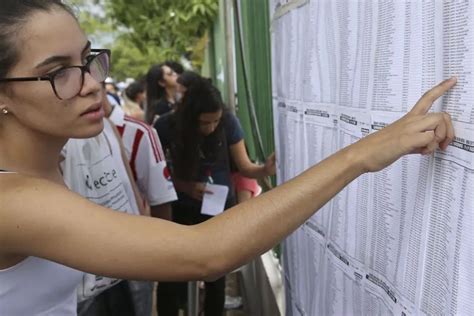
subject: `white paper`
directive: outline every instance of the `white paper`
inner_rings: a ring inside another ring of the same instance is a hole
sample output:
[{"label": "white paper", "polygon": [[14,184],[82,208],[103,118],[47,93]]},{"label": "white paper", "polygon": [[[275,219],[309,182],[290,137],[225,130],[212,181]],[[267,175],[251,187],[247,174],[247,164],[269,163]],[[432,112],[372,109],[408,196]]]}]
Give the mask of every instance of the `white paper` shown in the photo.
[{"label": "white paper", "polygon": [[227,196],[229,189],[227,186],[223,185],[209,184],[209,182],[206,186],[206,190],[212,192],[212,194],[208,193],[204,193],[201,211],[202,214],[214,216],[219,214],[223,212],[225,207]]},{"label": "white paper", "polygon": [[439,151],[430,156],[408,155],[382,171],[361,176],[339,193],[286,240],[282,254],[285,276],[287,315],[473,315],[474,263],[474,0],[452,1],[448,0],[412,1],[386,0],[312,0],[307,5],[294,10],[274,21],[272,32],[272,69],[276,154],[278,158],[277,183],[283,183],[337,151],[384,127],[407,113],[423,93],[442,80],[454,75],[458,77],[458,84],[432,106],[433,111],[444,111],[450,114],[454,123],[456,138],[445,152]]}]

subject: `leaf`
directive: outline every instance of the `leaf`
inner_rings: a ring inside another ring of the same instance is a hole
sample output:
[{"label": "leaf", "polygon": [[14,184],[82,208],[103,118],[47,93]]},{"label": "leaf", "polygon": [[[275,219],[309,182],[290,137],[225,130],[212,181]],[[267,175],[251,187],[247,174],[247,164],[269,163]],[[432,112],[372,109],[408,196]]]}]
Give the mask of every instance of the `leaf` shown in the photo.
[{"label": "leaf", "polygon": [[[178,59],[182,56],[187,56],[191,58],[194,65],[201,65],[204,57],[202,37],[211,26],[218,13],[220,0],[81,0],[70,0],[84,5],[86,1],[97,1],[105,10],[106,18],[100,18],[89,13],[84,15],[84,24],[87,28],[87,32],[93,36],[114,33],[114,39],[111,45],[113,53],[113,75],[118,80],[128,77],[134,77],[145,74],[151,65],[166,59]],[[174,17],[170,16],[170,12],[174,12]]]}]

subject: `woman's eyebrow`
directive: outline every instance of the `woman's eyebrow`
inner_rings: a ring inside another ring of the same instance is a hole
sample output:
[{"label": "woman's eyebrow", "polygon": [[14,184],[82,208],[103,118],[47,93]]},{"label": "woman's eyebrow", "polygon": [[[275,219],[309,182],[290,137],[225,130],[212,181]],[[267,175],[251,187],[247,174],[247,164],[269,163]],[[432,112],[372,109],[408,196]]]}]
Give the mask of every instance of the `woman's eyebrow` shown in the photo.
[{"label": "woman's eyebrow", "polygon": [[[40,68],[53,63],[66,62],[70,61],[71,57],[69,56],[61,56],[55,55],[57,56],[52,56],[48,58],[42,62],[38,64],[35,68]],[[82,54],[86,51],[90,49],[91,45],[91,43],[89,40],[82,51]]]}]

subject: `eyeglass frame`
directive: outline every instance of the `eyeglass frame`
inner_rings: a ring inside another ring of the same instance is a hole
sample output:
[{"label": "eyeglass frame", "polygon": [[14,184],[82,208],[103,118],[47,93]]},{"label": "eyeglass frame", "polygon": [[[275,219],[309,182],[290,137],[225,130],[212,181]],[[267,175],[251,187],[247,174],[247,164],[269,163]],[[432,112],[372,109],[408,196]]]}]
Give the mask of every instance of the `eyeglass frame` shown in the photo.
[{"label": "eyeglass frame", "polygon": [[[90,49],[91,53],[98,53],[96,54],[87,56],[87,64],[80,66],[71,66],[63,67],[46,75],[37,77],[26,77],[6,78],[0,79],[0,83],[5,82],[11,82],[34,81],[49,81],[54,93],[59,100],[65,100],[58,95],[55,85],[54,80],[57,74],[65,69],[74,68],[79,68],[81,71],[81,75],[82,79],[81,90],[84,83],[85,72],[87,71],[90,75],[90,65],[92,61],[100,55],[104,53],[108,55],[109,61],[109,69],[110,65],[111,49]],[[76,95],[68,99],[74,98],[77,94]]]}]

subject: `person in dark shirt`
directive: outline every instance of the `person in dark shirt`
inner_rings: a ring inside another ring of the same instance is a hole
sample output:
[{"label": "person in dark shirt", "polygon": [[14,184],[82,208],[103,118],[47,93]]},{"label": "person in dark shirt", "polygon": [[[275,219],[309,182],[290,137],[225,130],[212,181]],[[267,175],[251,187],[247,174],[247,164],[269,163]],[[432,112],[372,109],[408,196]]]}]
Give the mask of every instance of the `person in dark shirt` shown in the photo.
[{"label": "person in dark shirt", "polygon": [[184,70],[182,66],[178,63],[170,61],[165,61],[167,62],[152,66],[148,72],[146,77],[147,87],[147,105],[145,115],[145,121],[150,124],[154,123],[158,117],[170,111],[174,108],[176,101],[176,89],[177,85],[176,80],[179,74],[181,74]]},{"label": "person in dark shirt", "polygon": [[[270,156],[264,165],[258,165],[251,162],[247,154],[243,137],[243,131],[236,116],[226,109],[219,92],[208,79],[197,76],[186,76],[182,79],[193,78],[185,84],[186,90],[183,99],[176,112],[160,117],[154,126],[157,130],[164,148],[168,150],[171,158],[172,178],[178,193],[178,199],[173,205],[173,220],[178,223],[188,225],[198,224],[211,218],[212,216],[201,214],[201,209],[203,196],[206,192],[206,183],[225,185],[229,188],[225,208],[229,208],[236,204],[236,198],[232,182],[231,163],[235,165],[241,173],[248,177],[259,178],[275,174],[275,164],[274,155]],[[177,315],[180,302],[186,292],[186,283],[170,283],[160,282],[157,294],[158,314],[163,315]],[[204,305],[205,315],[222,315],[224,304],[225,276],[215,281],[206,283],[206,296]]]},{"label": "person in dark shirt", "polygon": [[[184,95],[187,89],[197,81],[203,79],[200,75],[195,72],[191,71],[185,71],[179,75],[177,79],[177,84],[175,96],[175,99],[177,103],[177,107],[181,103],[183,95]],[[206,79],[210,82],[211,79]]]}]

